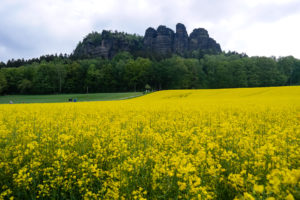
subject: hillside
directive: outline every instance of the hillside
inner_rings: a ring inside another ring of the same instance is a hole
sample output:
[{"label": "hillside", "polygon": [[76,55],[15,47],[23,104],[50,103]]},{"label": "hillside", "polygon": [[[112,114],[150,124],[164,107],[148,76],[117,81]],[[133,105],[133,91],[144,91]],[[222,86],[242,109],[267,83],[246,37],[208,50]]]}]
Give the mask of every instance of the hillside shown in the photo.
[{"label": "hillside", "polygon": [[89,34],[79,43],[74,51],[74,58],[112,58],[119,52],[126,51],[136,56],[143,56],[163,58],[175,54],[185,56],[195,51],[212,52],[217,53],[221,53],[221,47],[214,39],[209,36],[208,31],[203,28],[198,28],[193,30],[189,36],[187,33],[186,27],[179,22],[176,26],[176,32],[166,26],[160,25],[156,30],[151,27],[146,30],[144,37],[139,36],[135,34],[129,34],[115,31],[114,33],[103,29],[102,33],[94,32]]}]

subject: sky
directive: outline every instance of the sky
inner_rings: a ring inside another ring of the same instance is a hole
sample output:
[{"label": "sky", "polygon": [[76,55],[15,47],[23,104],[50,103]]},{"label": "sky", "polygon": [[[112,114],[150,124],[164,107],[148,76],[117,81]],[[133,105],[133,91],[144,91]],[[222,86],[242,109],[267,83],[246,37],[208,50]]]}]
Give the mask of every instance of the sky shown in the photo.
[{"label": "sky", "polygon": [[293,56],[300,59],[300,0],[294,0],[0,0],[0,61],[5,62],[9,59],[16,59],[21,58],[28,59],[48,54],[71,53],[79,42],[91,31],[116,30],[143,35],[148,27],[156,28],[160,25],[165,25],[174,30],[177,23],[184,23],[189,34],[195,28],[204,28],[208,30],[210,36],[216,40],[224,51],[235,51],[253,56]]}]

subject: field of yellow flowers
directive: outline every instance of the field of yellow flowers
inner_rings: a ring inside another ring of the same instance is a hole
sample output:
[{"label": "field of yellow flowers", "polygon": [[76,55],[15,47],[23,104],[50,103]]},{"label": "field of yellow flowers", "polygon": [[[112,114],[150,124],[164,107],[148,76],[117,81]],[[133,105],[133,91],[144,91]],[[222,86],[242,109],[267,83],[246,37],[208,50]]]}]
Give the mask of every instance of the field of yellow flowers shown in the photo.
[{"label": "field of yellow flowers", "polygon": [[270,200],[281,199],[300,199],[300,87],[287,87],[207,90],[174,90],[157,92],[133,99],[118,101],[71,103],[0,105],[0,199],[246,199],[266,199]]}]

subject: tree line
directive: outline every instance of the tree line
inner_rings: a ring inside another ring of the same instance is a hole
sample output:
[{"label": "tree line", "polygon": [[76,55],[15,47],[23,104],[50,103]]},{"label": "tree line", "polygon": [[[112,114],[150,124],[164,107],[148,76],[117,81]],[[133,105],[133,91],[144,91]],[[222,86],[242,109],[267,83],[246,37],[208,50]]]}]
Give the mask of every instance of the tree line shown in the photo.
[{"label": "tree line", "polygon": [[186,58],[175,56],[159,60],[139,57],[133,57],[129,52],[120,52],[112,60],[102,59],[83,59],[77,60],[71,59],[67,56],[60,56],[48,57],[48,60],[42,59],[35,62],[24,62],[22,66],[15,67],[8,67],[5,65],[0,68],[0,94],[46,94],[69,93],[121,92],[134,91],[144,91],[146,85],[154,90],[173,89],[225,88],[252,87],[300,85],[300,61],[292,56],[276,58],[272,57],[249,57],[244,54],[230,53],[224,53],[216,55],[203,55],[193,58]]}]

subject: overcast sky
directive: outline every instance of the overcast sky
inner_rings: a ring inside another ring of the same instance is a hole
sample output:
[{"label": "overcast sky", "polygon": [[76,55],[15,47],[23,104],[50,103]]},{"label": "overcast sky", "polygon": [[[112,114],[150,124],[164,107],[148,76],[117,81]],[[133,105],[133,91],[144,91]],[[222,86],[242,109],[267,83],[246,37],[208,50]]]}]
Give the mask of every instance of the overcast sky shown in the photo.
[{"label": "overcast sky", "polygon": [[211,37],[215,39],[225,51],[233,51],[244,52],[251,56],[283,56],[292,55],[300,59],[300,0],[295,0],[0,0],[0,61],[6,61],[10,59],[39,57],[41,55],[59,53],[71,53],[79,41],[91,31],[115,30],[144,35],[144,30],[150,26],[156,28],[160,25],[166,25],[174,30],[178,22],[185,24],[189,33],[195,28],[203,27],[207,29]]}]

